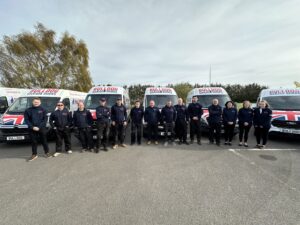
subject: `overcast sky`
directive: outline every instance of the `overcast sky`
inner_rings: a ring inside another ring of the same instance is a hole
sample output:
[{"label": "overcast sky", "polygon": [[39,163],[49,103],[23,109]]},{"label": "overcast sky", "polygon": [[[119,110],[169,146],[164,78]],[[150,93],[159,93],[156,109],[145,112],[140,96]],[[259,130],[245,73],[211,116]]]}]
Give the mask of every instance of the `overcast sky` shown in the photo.
[{"label": "overcast sky", "polygon": [[95,84],[104,84],[109,83],[117,85],[142,83],[161,84],[184,82],[207,84],[209,80],[209,67],[212,66],[212,82],[245,84],[252,82],[256,82],[274,87],[287,86],[293,86],[293,81],[300,80],[300,0],[205,0],[159,0],[155,1],[145,0],[105,0],[86,1],[78,0],[30,0],[0,0],[0,36],[17,34],[22,31],[33,31],[33,27],[37,22],[41,22],[47,27],[56,31],[59,36],[66,31],[85,41],[88,47],[90,55],[90,72]]}]

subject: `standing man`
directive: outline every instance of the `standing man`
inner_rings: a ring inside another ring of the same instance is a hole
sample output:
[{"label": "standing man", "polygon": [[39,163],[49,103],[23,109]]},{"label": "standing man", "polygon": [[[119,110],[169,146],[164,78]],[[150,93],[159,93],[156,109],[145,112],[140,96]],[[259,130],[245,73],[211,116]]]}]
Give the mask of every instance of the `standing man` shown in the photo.
[{"label": "standing man", "polygon": [[32,144],[32,155],[28,160],[28,161],[32,161],[36,159],[38,157],[37,152],[38,140],[40,139],[45,153],[45,157],[47,158],[51,157],[51,154],[49,153],[49,149],[47,141],[47,132],[46,128],[47,118],[47,113],[45,109],[41,106],[41,102],[40,98],[34,98],[32,102],[32,107],[29,108],[25,110],[24,117],[25,123],[28,125],[29,133]]},{"label": "standing man", "polygon": [[158,107],[155,106],[155,104],[154,100],[152,100],[149,102],[149,106],[145,109],[145,113],[144,117],[145,123],[147,126],[147,130],[148,140],[147,144],[150,145],[152,140],[154,140],[156,145],[158,145],[158,126],[160,119],[161,115]]},{"label": "standing man", "polygon": [[64,107],[64,103],[62,102],[58,102],[56,111],[55,111],[51,113],[49,121],[50,125],[55,132],[56,136],[56,151],[53,156],[55,157],[61,154],[62,150],[62,143],[64,139],[65,147],[65,151],[69,154],[73,153],[72,152],[71,147],[71,142],[70,127],[72,124],[72,117],[68,109]]},{"label": "standing man", "polygon": [[110,114],[110,110],[106,105],[106,100],[105,98],[101,98],[100,101],[100,107],[99,105],[96,109],[97,127],[97,146],[95,150],[95,151],[97,154],[102,143],[103,149],[104,151],[108,151],[107,146],[108,137],[109,127]]},{"label": "standing man", "polygon": [[115,149],[118,147],[117,142],[117,137],[121,147],[126,147],[125,143],[124,145],[125,133],[125,129],[127,125],[127,111],[126,107],[122,104],[122,98],[120,97],[118,97],[116,103],[111,109],[112,130],[113,132],[113,149]]},{"label": "standing man", "polygon": [[221,126],[222,120],[222,108],[219,104],[219,103],[218,99],[213,99],[212,104],[212,105],[208,107],[209,117],[208,116],[209,130],[209,138],[210,144],[213,144],[214,142],[214,137],[217,145],[220,146]]},{"label": "standing man", "polygon": [[93,147],[93,141],[92,137],[91,128],[93,123],[93,119],[91,113],[86,108],[85,110],[85,106],[83,102],[79,102],[78,105],[78,110],[74,112],[73,118],[73,122],[75,129],[78,129],[79,133],[79,138],[82,145],[82,149],[81,152],[85,152],[87,150],[92,151]]},{"label": "standing man", "polygon": [[178,99],[178,104],[174,106],[177,113],[177,115],[175,125],[176,136],[179,138],[179,144],[185,143],[183,144],[189,145],[189,143],[187,141],[187,125],[189,121],[189,116],[187,108],[183,103],[182,97]]},{"label": "standing man", "polygon": [[202,105],[198,103],[198,98],[197,96],[193,96],[192,101],[193,102],[189,104],[188,108],[188,112],[190,119],[190,134],[191,144],[195,143],[194,142],[194,136],[196,133],[197,139],[198,146],[199,145],[201,145],[201,118],[203,114],[203,112]]},{"label": "standing man", "polygon": [[143,108],[142,108],[139,100],[136,100],[135,103],[135,107],[132,108],[130,112],[131,124],[131,145],[134,145],[137,137],[137,141],[138,145],[141,145],[142,126],[142,121],[144,116],[144,112]]},{"label": "standing man", "polygon": [[[175,135],[174,131],[176,118],[176,111],[172,104],[171,100],[168,100],[166,104],[162,109],[161,113],[161,117],[164,125],[165,131],[165,141],[164,145],[167,146],[169,141],[171,140],[172,144],[175,145]],[[171,135],[169,136],[168,134],[170,131]]]}]

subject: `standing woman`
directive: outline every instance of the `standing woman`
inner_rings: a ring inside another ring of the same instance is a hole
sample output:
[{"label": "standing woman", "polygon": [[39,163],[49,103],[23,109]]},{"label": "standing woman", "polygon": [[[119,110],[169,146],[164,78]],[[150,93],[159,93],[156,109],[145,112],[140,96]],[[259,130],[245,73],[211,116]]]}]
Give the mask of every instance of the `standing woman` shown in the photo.
[{"label": "standing woman", "polygon": [[[251,103],[247,100],[243,102],[243,107],[239,110],[238,115],[239,133],[239,142],[240,140],[239,146],[243,146],[248,147],[247,141],[248,139],[248,134],[253,122],[253,110],[251,107]],[[243,143],[244,141],[244,145]]]},{"label": "standing woman", "polygon": [[225,133],[224,135],[225,139],[225,145],[232,145],[232,142],[231,144],[234,134],[234,129],[236,124],[237,118],[237,110],[235,107],[233,102],[232,101],[228,101],[227,103],[226,101],[225,107],[223,110],[223,122]]},{"label": "standing woman", "polygon": [[[256,147],[261,149],[264,148],[267,143],[268,135],[269,130],[271,126],[272,111],[269,107],[268,103],[264,100],[263,100],[259,102],[259,107],[254,110],[253,125],[254,123],[255,130],[255,134],[257,143]],[[261,139],[262,141],[262,146],[261,143]]]}]

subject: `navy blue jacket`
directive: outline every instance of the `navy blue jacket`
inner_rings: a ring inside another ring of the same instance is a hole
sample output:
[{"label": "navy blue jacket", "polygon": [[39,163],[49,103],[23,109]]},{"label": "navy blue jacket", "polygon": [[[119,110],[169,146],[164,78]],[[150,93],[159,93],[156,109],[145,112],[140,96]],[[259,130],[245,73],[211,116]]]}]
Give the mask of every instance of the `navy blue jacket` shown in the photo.
[{"label": "navy blue jacket", "polygon": [[207,118],[208,122],[213,124],[214,123],[220,123],[222,120],[222,107],[219,105],[212,105],[208,107],[208,109],[209,117]]},{"label": "navy blue jacket", "polygon": [[141,124],[144,116],[144,111],[142,107],[136,108],[137,107],[133,107],[130,112],[130,116],[131,120],[134,124]]},{"label": "navy blue jacket", "polygon": [[272,114],[272,110],[268,108],[266,108],[262,109],[262,113],[260,113],[260,108],[256,108],[254,111],[253,122],[254,126],[263,126],[265,128],[270,128],[271,124]]},{"label": "navy blue jacket", "polygon": [[126,108],[122,103],[119,107],[116,103],[113,107],[112,105],[111,112],[111,120],[117,123],[121,123],[127,121],[127,112]]},{"label": "navy blue jacket", "polygon": [[228,124],[228,122],[233,122],[235,124],[237,120],[238,113],[236,108],[232,107],[233,108],[224,108],[223,111],[223,124]]},{"label": "navy blue jacket", "polygon": [[98,106],[96,109],[96,114],[97,122],[108,123],[110,118],[110,109],[106,106]]},{"label": "navy blue jacket", "polygon": [[57,110],[51,113],[50,117],[49,122],[52,128],[55,127],[59,128],[63,128],[68,127],[72,125],[72,118],[71,114],[68,109],[64,108],[63,110]]},{"label": "navy blue jacket", "polygon": [[241,108],[238,113],[238,123],[240,124],[244,124],[246,122],[251,126],[253,122],[253,109],[249,108]]},{"label": "navy blue jacket", "polygon": [[47,119],[47,114],[46,110],[42,107],[41,106],[37,107],[33,107],[33,106],[25,110],[24,117],[25,122],[28,126],[29,129],[32,129],[33,127],[44,128],[46,127]]},{"label": "navy blue jacket", "polygon": [[203,114],[203,112],[202,105],[198,103],[190,103],[188,107],[188,113],[191,119],[194,117],[198,117],[199,121],[200,120]]},{"label": "navy blue jacket", "polygon": [[92,126],[93,122],[92,114],[88,110],[84,109],[85,110],[81,111],[78,108],[78,110],[74,112],[73,119],[73,123],[75,127],[82,128],[86,128]]},{"label": "navy blue jacket", "polygon": [[158,107],[153,107],[153,108],[149,106],[145,109],[144,119],[145,121],[146,122],[150,124],[155,124],[159,123],[161,115]]},{"label": "navy blue jacket", "polygon": [[189,121],[189,115],[187,107],[184,105],[175,105],[174,107],[177,113],[176,121],[177,120],[184,120]]},{"label": "navy blue jacket", "polygon": [[170,123],[175,122],[176,120],[177,113],[174,107],[172,106],[168,107],[170,106],[167,106],[167,105],[163,107],[161,113],[161,118],[163,122]]}]

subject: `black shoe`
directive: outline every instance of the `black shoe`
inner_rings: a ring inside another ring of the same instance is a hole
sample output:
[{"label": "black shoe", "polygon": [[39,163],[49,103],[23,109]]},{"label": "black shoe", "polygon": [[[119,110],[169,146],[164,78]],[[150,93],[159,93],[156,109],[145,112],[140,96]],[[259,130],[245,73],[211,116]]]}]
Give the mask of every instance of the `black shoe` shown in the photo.
[{"label": "black shoe", "polygon": [[108,150],[109,149],[105,146],[103,146],[103,150],[107,152]]},{"label": "black shoe", "polygon": [[191,144],[186,141],[184,141],[183,144],[188,145],[189,145]]},{"label": "black shoe", "polygon": [[226,143],[225,141],[224,145],[228,145],[227,141]]},{"label": "black shoe", "polygon": [[232,143],[230,142],[227,144],[230,146],[232,146]]},{"label": "black shoe", "polygon": [[94,150],[95,153],[99,153],[99,149],[97,148],[95,149]]},{"label": "black shoe", "polygon": [[198,140],[197,144],[200,145],[202,145],[200,140],[199,142]]}]

